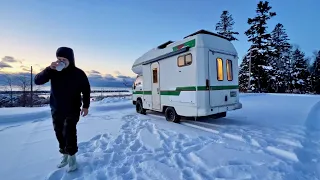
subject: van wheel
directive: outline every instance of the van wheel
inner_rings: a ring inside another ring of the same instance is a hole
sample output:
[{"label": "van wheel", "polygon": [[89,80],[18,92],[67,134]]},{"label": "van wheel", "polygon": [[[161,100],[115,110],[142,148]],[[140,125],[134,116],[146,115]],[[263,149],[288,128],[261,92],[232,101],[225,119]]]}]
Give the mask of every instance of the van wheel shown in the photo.
[{"label": "van wheel", "polygon": [[219,117],[222,118],[222,117],[226,117],[227,112],[221,112]]},{"label": "van wheel", "polygon": [[146,111],[143,107],[143,104],[141,100],[139,100],[141,99],[137,100],[136,105],[136,112],[142,114],[146,115]]},{"label": "van wheel", "polygon": [[165,111],[165,116],[167,121],[171,121],[172,122],[178,123],[180,122],[180,118],[181,118],[176,112],[174,108],[170,107],[167,107]]}]

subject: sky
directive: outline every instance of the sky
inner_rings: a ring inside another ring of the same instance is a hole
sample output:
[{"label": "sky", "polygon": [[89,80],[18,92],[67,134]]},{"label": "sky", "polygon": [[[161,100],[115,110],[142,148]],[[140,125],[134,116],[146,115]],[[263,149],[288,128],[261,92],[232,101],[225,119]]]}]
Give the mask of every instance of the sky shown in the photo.
[{"label": "sky", "polygon": [[[233,42],[241,59],[246,52],[250,45],[244,33],[249,27],[247,19],[254,16],[258,0],[116,0],[30,0],[26,1],[18,0],[0,0],[0,54],[0,72],[26,72],[32,64],[35,74],[56,60],[55,54],[57,47],[66,46],[73,48],[77,66],[87,72],[88,76],[98,77],[104,82],[106,77],[116,79],[120,77],[132,77],[136,76],[131,70],[131,66],[136,59],[147,51],[169,40],[176,41],[198,30],[203,29],[215,32],[215,26],[223,10],[228,10],[232,15],[235,21],[234,30],[239,32],[238,41]],[[269,0],[270,4],[277,15],[268,22],[270,32],[277,23],[282,23],[287,31],[291,43],[296,44],[310,57],[315,50],[320,50],[320,36],[318,36],[320,25],[317,21],[320,17],[318,9],[320,1],[316,0],[306,0],[302,1],[294,0]]]}]

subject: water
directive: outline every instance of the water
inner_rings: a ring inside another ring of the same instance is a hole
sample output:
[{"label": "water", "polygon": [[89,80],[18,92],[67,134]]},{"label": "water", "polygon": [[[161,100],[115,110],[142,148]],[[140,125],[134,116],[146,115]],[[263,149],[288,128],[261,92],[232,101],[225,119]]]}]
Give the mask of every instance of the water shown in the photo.
[{"label": "water", "polygon": [[[109,92],[95,93],[91,93],[91,96],[102,96],[119,95],[123,95],[132,94],[132,88],[130,87],[91,87],[91,90],[127,90],[130,92]],[[50,91],[50,86],[34,86],[33,89],[33,91]],[[8,87],[1,85],[0,86],[0,91],[4,91],[9,90]],[[20,91],[22,90],[21,87],[15,86],[11,88],[13,89],[11,90],[16,91]],[[43,97],[47,97],[49,94],[47,95],[40,95]],[[28,86],[26,90],[30,90],[30,86]]]},{"label": "water", "polygon": [[[133,88],[129,87],[92,87],[91,85],[91,90],[130,90]],[[40,86],[34,85],[33,88],[33,90],[37,90],[50,91],[50,86]],[[10,90],[7,88],[9,88],[8,86],[0,85],[0,91]],[[17,86],[13,86],[12,89],[14,91],[22,90],[21,87]],[[28,86],[27,89],[28,91],[30,88],[30,86]]]}]

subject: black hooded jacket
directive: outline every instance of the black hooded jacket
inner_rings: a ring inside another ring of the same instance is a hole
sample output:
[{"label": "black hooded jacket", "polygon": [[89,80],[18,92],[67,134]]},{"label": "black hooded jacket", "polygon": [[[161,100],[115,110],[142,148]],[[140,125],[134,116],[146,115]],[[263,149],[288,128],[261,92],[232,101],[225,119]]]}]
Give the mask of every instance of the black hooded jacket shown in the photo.
[{"label": "black hooded jacket", "polygon": [[[50,66],[45,68],[44,70],[35,76],[34,81],[36,85],[41,85],[46,83],[50,80],[51,81],[50,104],[51,109],[53,112],[66,113],[79,113],[81,106],[84,108],[89,108],[90,102],[90,93],[91,91],[89,82],[87,77],[83,70],[79,69],[75,65],[73,50],[67,47],[62,47],[57,50],[56,54],[58,58],[58,56],[67,58],[70,62],[68,67],[59,72],[50,68]],[[83,95],[83,107],[81,100],[81,92]]]}]

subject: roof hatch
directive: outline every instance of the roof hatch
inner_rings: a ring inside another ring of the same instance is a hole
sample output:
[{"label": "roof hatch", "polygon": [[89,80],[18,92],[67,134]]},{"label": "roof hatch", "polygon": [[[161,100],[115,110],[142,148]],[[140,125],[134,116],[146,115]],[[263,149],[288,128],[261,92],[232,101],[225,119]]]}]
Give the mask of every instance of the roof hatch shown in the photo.
[{"label": "roof hatch", "polygon": [[165,48],[170,44],[172,43],[175,42],[170,40],[162,44],[157,47],[159,49],[164,49]]},{"label": "roof hatch", "polygon": [[199,34],[206,34],[216,36],[227,40],[230,41],[230,39],[226,37],[212,32],[205,30],[202,29],[189,35],[185,37],[184,38],[184,39],[189,37],[192,36]]}]

